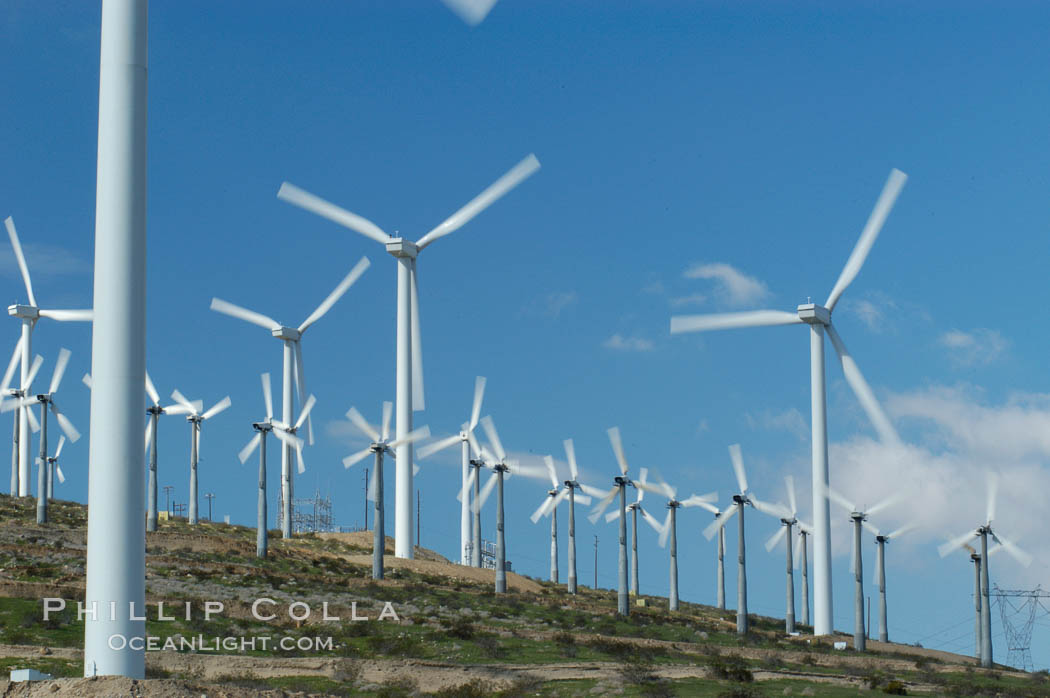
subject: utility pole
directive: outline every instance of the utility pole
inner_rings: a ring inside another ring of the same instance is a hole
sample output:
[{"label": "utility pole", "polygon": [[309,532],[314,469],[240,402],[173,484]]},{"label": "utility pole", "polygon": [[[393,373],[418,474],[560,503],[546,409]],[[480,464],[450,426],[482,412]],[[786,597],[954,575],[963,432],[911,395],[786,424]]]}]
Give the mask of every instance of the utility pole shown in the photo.
[{"label": "utility pole", "polygon": [[420,526],[421,506],[421,491],[417,488],[417,504],[416,521],[417,525],[416,540],[416,545],[418,548],[421,544],[421,539],[420,534],[421,530]]},{"label": "utility pole", "polygon": [[173,486],[165,486],[163,487],[166,497],[166,509],[170,518],[173,514],[173,511],[171,507],[170,499],[170,495],[174,488]]},{"label": "utility pole", "polygon": [[363,530],[368,531],[368,487],[369,469],[365,467],[364,474],[364,525]]},{"label": "utility pole", "polygon": [[204,495],[208,502],[209,505],[208,520],[212,522],[212,502],[215,497],[214,493],[207,493]]},{"label": "utility pole", "polygon": [[598,537],[596,534],[594,537],[594,589],[597,590],[598,588]]}]

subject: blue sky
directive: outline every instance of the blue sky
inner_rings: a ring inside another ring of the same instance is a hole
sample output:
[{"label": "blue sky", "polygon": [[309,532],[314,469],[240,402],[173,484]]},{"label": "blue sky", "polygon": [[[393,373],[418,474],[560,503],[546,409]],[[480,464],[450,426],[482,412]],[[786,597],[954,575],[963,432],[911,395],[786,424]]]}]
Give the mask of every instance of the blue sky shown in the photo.
[{"label": "blue sky", "polygon": [[[892,166],[911,177],[866,264],[835,313],[836,325],[909,447],[903,456],[882,450],[827,347],[832,484],[852,497],[876,499],[897,489],[915,497],[875,522],[886,531],[918,513],[925,527],[888,548],[891,638],[972,652],[971,572],[964,553],[938,559],[935,545],[984,517],[983,470],[992,465],[1003,474],[998,513],[1002,529],[1038,557],[1027,571],[1003,555],[993,558],[993,580],[1008,588],[1044,582],[1050,548],[1039,540],[1050,478],[1050,386],[1043,368],[1048,167],[1045,5],[957,3],[685,3],[503,1],[474,29],[434,2],[154,3],[151,9],[149,99],[149,368],[159,390],[213,403],[229,393],[234,407],[204,426],[201,489],[216,492],[216,514],[254,522],[254,470],[234,457],[263,413],[257,375],[280,372],[280,345],[259,328],[208,311],[212,295],[299,324],[363,254],[374,264],[302,343],[319,435],[296,493],[317,487],[332,495],[340,525],[360,522],[361,471],[344,471],[339,460],[362,443],[341,416],[353,404],[374,421],[393,392],[395,264],[375,243],[276,199],[285,179],[415,240],[531,151],[544,167],[517,190],[421,256],[419,277],[428,410],[415,421],[447,434],[467,417],[475,374],[489,377],[485,403],[510,451],[563,458],[561,440],[573,436],[586,478],[604,486],[616,469],[604,430],[620,425],[631,467],[656,470],[686,493],[734,489],[726,445],[741,442],[756,494],[779,500],[785,473],[809,487],[809,346],[803,328],[783,327],[670,337],[671,314],[795,306],[827,297]],[[97,104],[99,6],[95,3],[11,1],[0,8],[0,217],[15,217],[43,307],[90,306]],[[453,557],[458,544],[455,455],[422,463],[423,543]],[[508,481],[508,555],[523,573],[546,575],[548,526],[527,520],[545,492],[542,481]],[[89,368],[90,328],[42,321],[34,336],[47,375],[61,345],[74,350],[63,406],[86,435],[88,395],[76,379]],[[713,602],[713,547],[696,534],[709,518],[693,509],[679,516],[681,587],[685,600]],[[751,609],[782,614],[782,560],[760,547],[776,523],[757,513],[748,516]],[[161,479],[185,500],[189,427],[171,416],[161,424]],[[615,584],[615,528],[580,524],[580,579],[591,580],[591,537],[600,536],[600,584]],[[835,627],[852,629],[845,519],[835,530]],[[67,447],[61,496],[86,501],[86,442]],[[666,554],[643,532],[643,591],[666,594]],[[26,299],[12,255],[5,245],[0,264],[9,303]],[[1049,639],[1044,619],[1036,628],[1036,666]],[[491,536],[495,511],[485,510],[486,536]]]}]

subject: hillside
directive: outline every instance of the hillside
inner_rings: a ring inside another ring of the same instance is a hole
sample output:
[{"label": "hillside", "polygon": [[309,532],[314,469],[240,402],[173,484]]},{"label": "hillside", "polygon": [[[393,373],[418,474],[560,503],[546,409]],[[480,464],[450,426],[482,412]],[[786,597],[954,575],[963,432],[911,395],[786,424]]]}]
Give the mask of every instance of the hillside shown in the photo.
[{"label": "hillside", "polygon": [[[216,523],[191,528],[182,521],[162,522],[159,532],[147,536],[148,633],[163,639],[279,637],[306,642],[322,637],[320,651],[273,648],[189,651],[164,650],[147,653],[147,680],[80,679],[83,628],[72,604],[45,623],[41,611],[42,597],[83,598],[86,512],[82,505],[55,501],[49,526],[35,525],[33,500],[0,497],[0,669],[34,668],[63,678],[26,685],[0,683],[4,696],[73,695],[199,696],[366,695],[396,696],[579,695],[670,696],[853,695],[881,690],[933,695],[1050,695],[1048,677],[1006,670],[981,671],[970,658],[908,646],[871,642],[867,654],[832,649],[833,638],[785,637],[779,620],[754,616],[754,632],[743,642],[735,634],[735,614],[684,602],[679,613],[668,613],[665,599],[650,597],[625,620],[615,616],[615,593],[584,588],[573,598],[562,587],[508,573],[510,593],[498,596],[492,592],[492,572],[460,567],[425,549],[413,561],[388,559],[387,580],[371,582],[370,536],[363,534],[320,534],[284,541],[274,535],[270,558],[261,562],[254,557],[254,529]],[[276,618],[265,622],[252,616],[253,600],[274,599]],[[307,603],[312,615],[300,622],[287,616],[289,603]],[[223,614],[205,620],[202,608],[206,599],[225,602]],[[178,620],[158,621],[158,601]],[[399,618],[378,619],[388,601]],[[341,622],[321,620],[323,606]],[[185,602],[191,602],[191,619],[181,616]],[[368,621],[350,621],[354,609]]]}]

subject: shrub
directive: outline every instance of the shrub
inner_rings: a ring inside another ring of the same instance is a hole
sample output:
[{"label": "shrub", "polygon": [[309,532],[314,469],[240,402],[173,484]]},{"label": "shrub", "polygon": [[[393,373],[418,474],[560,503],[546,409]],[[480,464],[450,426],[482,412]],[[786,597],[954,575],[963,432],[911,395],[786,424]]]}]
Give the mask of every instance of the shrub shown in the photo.
[{"label": "shrub", "polygon": [[560,632],[553,635],[553,640],[563,657],[574,658],[577,654],[576,637],[570,633],[564,632]]},{"label": "shrub", "polygon": [[485,656],[492,658],[502,658],[507,652],[496,636],[487,634],[476,638],[474,642],[481,650]]},{"label": "shrub", "polygon": [[898,680],[891,680],[882,689],[884,693],[894,695],[908,695],[907,691],[903,683]]},{"label": "shrub", "polygon": [[723,656],[709,657],[708,664],[714,674],[717,678],[744,683],[751,683],[754,679],[753,675],[745,659],[739,655],[733,654]]}]

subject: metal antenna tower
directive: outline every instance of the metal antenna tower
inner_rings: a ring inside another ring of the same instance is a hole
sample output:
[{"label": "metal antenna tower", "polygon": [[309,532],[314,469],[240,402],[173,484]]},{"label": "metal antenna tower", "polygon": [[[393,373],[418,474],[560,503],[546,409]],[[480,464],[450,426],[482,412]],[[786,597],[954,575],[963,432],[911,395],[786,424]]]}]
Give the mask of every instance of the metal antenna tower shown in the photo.
[{"label": "metal antenna tower", "polygon": [[1032,632],[1037,609],[1042,605],[1040,598],[1050,598],[1050,592],[1044,591],[1038,586],[1032,590],[1004,590],[993,584],[992,594],[998,603],[1008,651],[1006,664],[1030,672],[1034,669],[1030,648]]}]

